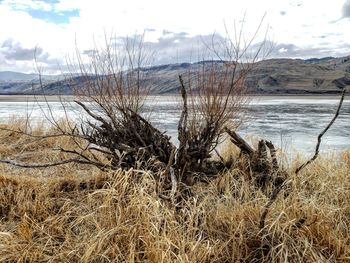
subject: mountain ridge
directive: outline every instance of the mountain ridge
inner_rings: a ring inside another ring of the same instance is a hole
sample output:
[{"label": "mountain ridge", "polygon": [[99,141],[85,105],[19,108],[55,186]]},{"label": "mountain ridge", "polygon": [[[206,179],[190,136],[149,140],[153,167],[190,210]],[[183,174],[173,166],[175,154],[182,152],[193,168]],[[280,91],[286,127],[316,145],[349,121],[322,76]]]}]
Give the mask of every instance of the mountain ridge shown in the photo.
[{"label": "mountain ridge", "polygon": [[[335,58],[331,57],[303,59],[273,58],[256,62],[253,68],[246,78],[246,85],[251,93],[264,94],[332,94],[341,92],[342,89],[350,85],[350,56]],[[0,94],[15,94],[22,95],[35,93],[56,94],[61,94],[68,95],[73,93],[68,80],[65,80],[63,76],[53,76],[48,75],[42,76],[43,87],[40,87],[38,75],[6,71],[7,72],[0,72]],[[178,92],[179,85],[178,80],[178,75],[187,72],[189,68],[194,69],[206,63],[217,63],[219,66],[225,63],[221,61],[201,61],[193,63],[182,63],[158,65],[141,69],[145,74],[146,80],[153,84],[151,87],[151,94],[173,94]],[[77,83],[82,83],[81,77],[76,76]]]}]

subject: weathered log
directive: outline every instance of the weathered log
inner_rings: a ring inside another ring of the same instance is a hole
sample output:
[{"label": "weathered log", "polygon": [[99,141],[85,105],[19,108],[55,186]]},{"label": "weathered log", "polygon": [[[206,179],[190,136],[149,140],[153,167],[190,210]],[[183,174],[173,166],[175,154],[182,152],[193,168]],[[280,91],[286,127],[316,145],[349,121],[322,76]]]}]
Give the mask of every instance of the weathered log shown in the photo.
[{"label": "weathered log", "polygon": [[264,140],[260,140],[258,144],[258,149],[256,150],[252,147],[240,136],[236,132],[229,129],[225,126],[225,130],[230,137],[232,143],[240,149],[242,154],[248,158],[245,167],[248,168],[257,187],[261,188],[265,192],[269,183],[271,183],[275,187],[283,183],[287,176],[285,171],[279,167],[276,155],[276,150],[272,142]]},{"label": "weathered log", "polygon": [[[271,141],[261,140],[259,141],[257,150],[253,149],[246,141],[235,132],[225,128],[225,130],[230,137],[232,142],[238,147],[245,156],[248,156],[248,164],[250,171],[252,174],[252,179],[257,187],[260,189],[270,198],[264,207],[260,218],[259,225],[260,229],[264,229],[266,218],[270,208],[277,198],[280,193],[286,186],[288,182],[287,179],[287,172],[279,167],[275,147]],[[271,191],[267,191],[268,185],[272,185]]]},{"label": "weathered log", "polygon": [[249,155],[254,153],[255,150],[239,135],[234,131],[231,130],[226,127],[224,129],[226,133],[230,136],[231,142],[237,146],[242,152],[243,153],[249,154]]}]

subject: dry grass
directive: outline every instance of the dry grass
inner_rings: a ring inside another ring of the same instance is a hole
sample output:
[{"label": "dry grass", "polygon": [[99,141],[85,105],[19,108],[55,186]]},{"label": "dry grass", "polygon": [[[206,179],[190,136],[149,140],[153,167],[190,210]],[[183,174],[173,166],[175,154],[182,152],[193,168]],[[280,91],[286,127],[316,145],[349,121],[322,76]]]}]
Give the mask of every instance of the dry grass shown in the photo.
[{"label": "dry grass", "polygon": [[[158,198],[155,175],[147,171],[128,171],[102,172],[95,168],[72,164],[44,169],[27,170],[4,165],[0,166],[0,262],[350,262],[350,151],[322,157],[302,171],[298,176],[290,176],[290,186],[271,207],[264,230],[259,229],[259,220],[264,206],[268,199],[260,190],[255,189],[247,175],[235,167],[207,185],[195,185],[188,200],[175,209],[170,202]],[[53,138],[28,144],[27,137],[0,130],[0,157],[21,153],[25,144],[26,151],[37,152],[36,156],[27,157],[48,160],[55,157],[46,150],[68,142],[66,138]],[[302,161],[295,161],[289,168],[292,172]]]}]

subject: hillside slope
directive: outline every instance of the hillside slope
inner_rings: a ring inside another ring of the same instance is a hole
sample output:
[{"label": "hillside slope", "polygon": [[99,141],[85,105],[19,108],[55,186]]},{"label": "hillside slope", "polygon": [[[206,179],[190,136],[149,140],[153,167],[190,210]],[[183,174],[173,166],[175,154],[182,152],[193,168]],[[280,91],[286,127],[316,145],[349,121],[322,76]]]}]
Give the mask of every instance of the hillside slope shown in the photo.
[{"label": "hillside slope", "polygon": [[[341,89],[350,85],[350,56],[346,57],[338,58],[329,57],[321,59],[310,59],[306,60],[296,59],[271,59],[258,62],[248,76],[246,82],[247,86],[252,93],[263,94],[328,94],[340,93]],[[33,93],[33,87],[36,93],[59,94],[72,94],[72,89],[67,80],[57,80],[60,76],[50,77],[45,75],[43,89],[40,88],[38,80],[33,74],[27,74],[11,72],[0,72],[0,94],[29,94]],[[152,94],[170,94],[177,93],[179,88],[178,75],[186,73],[190,68],[193,72],[207,62],[200,62],[196,63],[184,63],[155,66],[142,69],[148,82],[152,83],[151,88]],[[76,81],[79,85],[83,84],[81,77],[76,77]],[[220,67],[221,62],[216,62]]]}]

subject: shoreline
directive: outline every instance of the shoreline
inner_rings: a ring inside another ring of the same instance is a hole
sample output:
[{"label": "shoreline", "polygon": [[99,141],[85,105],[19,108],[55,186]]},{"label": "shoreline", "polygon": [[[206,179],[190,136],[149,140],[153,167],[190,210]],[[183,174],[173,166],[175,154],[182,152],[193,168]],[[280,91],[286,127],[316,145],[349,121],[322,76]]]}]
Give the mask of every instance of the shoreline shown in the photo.
[{"label": "shoreline", "polygon": [[[73,95],[49,95],[17,94],[0,94],[0,101],[50,101],[71,100],[77,96]],[[253,93],[246,96],[251,97],[255,97],[259,98],[264,97],[268,98],[277,97],[300,98],[303,97],[311,98],[311,97],[323,99],[321,98],[338,98],[341,93]],[[150,94],[145,97],[148,97],[181,97],[181,95],[176,93],[164,93],[162,94]]]},{"label": "shoreline", "polygon": [[[0,102],[43,102],[47,101],[50,102],[69,101],[73,101],[75,97],[74,95],[45,95],[47,96],[41,95],[24,95],[0,94]],[[254,98],[262,99],[260,98],[272,99],[276,98],[291,99],[314,99],[318,100],[331,99],[338,99],[340,94],[251,94],[247,96]],[[170,97],[177,98],[181,98],[181,94],[155,94],[146,96],[146,101],[148,97],[149,98],[159,97],[163,98]],[[350,99],[349,97],[345,97],[346,101]]]}]

